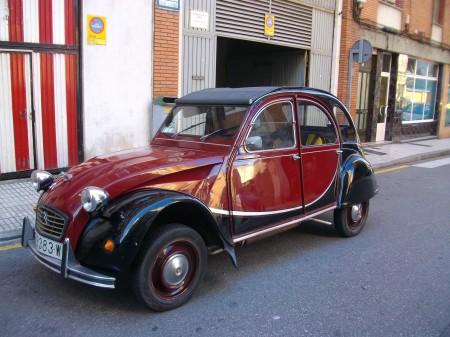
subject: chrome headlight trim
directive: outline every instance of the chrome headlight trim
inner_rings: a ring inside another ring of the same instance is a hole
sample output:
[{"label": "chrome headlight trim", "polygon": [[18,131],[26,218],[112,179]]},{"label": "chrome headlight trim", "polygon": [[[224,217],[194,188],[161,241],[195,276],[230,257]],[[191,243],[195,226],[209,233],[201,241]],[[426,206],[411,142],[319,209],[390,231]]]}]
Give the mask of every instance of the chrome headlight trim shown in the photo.
[{"label": "chrome headlight trim", "polygon": [[47,190],[52,184],[54,180],[52,174],[46,171],[38,170],[36,170],[32,172],[31,177],[32,184],[36,191],[38,192],[42,190]]},{"label": "chrome headlight trim", "polygon": [[91,213],[103,206],[107,203],[109,195],[106,191],[100,188],[92,186],[90,186],[83,189],[80,196],[82,206],[85,211]]}]

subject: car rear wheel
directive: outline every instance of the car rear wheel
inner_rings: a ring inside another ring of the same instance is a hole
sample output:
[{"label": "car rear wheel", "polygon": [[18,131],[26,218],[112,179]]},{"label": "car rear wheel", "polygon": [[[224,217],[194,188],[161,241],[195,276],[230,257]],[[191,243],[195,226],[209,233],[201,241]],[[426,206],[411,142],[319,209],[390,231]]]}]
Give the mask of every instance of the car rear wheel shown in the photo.
[{"label": "car rear wheel", "polygon": [[205,270],[207,259],[207,248],[201,236],[193,228],[178,224],[171,224],[159,228],[152,234],[152,238],[145,251],[141,256],[133,276],[133,289],[138,299],[153,310],[158,311],[170,310],[180,306],[189,300],[202,279]]},{"label": "car rear wheel", "polygon": [[358,235],[362,230],[365,225],[368,216],[369,208],[369,201],[361,203],[347,206],[343,208],[337,209],[334,212],[334,224],[337,231],[341,236],[346,237],[350,237]]}]

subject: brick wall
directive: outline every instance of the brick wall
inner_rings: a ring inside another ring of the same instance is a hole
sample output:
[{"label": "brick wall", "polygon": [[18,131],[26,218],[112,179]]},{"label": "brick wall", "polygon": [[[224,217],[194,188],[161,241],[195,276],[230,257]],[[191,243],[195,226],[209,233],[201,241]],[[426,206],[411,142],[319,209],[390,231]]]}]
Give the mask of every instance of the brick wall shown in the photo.
[{"label": "brick wall", "polygon": [[164,10],[155,7],[154,14],[154,23],[153,76],[153,97],[160,96],[178,96],[178,73],[179,51],[179,12]]},{"label": "brick wall", "polygon": [[379,0],[367,0],[361,12],[361,19],[363,20],[367,20],[375,23],[377,20],[377,12],[378,4]]},{"label": "brick wall", "polygon": [[443,27],[443,38],[442,42],[447,45],[450,45],[450,0],[445,0],[444,6],[444,11],[445,11],[443,16],[444,20]]},{"label": "brick wall", "polygon": [[427,38],[431,37],[432,22],[433,6],[433,1],[431,0],[426,1],[422,0],[410,0],[410,10],[408,14],[410,14],[410,19],[409,32]]}]

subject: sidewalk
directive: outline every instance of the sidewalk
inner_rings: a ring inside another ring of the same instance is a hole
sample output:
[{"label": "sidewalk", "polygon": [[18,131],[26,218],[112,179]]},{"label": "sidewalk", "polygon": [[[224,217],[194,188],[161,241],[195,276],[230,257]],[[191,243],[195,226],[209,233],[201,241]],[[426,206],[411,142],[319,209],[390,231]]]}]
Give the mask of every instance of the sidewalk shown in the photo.
[{"label": "sidewalk", "polygon": [[12,242],[17,242],[17,239],[21,232],[22,225],[22,221],[25,216],[29,216],[32,221],[34,221],[34,215],[32,208],[37,202],[39,195],[34,189],[30,181],[28,180],[21,179],[19,180],[13,180],[2,182],[0,182],[0,245]]},{"label": "sidewalk", "polygon": [[[31,209],[37,202],[39,194],[33,188],[29,180],[12,180],[10,181],[0,182],[0,245],[17,242],[21,232],[22,222],[23,217],[28,216],[34,222],[34,214]],[[366,156],[376,170],[382,168],[441,156],[450,155],[450,139],[424,139],[422,140],[407,141],[402,143],[365,144],[364,149]]]},{"label": "sidewalk", "polygon": [[433,139],[413,140],[400,143],[391,143],[379,144],[375,143],[363,145],[366,157],[375,169],[379,169],[392,166],[433,158],[441,156],[450,155],[450,139],[438,139]]}]

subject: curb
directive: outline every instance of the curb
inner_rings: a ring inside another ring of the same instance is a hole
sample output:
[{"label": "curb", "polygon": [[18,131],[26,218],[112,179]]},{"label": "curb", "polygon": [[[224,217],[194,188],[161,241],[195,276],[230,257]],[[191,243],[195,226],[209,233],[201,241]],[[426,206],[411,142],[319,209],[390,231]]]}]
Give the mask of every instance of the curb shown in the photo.
[{"label": "curb", "polygon": [[450,149],[443,149],[445,150],[440,150],[413,155],[381,163],[377,164],[373,164],[372,167],[376,170],[389,167],[403,164],[407,164],[423,160],[435,158],[443,156],[450,155]]},{"label": "curb", "polygon": [[7,231],[6,233],[0,233],[0,247],[18,243],[20,242],[21,234],[21,228],[19,228],[16,230]]},{"label": "curb", "polygon": [[13,237],[6,239],[0,239],[0,248],[7,246],[14,245],[20,243],[21,243],[21,237],[19,236],[15,237]]}]

